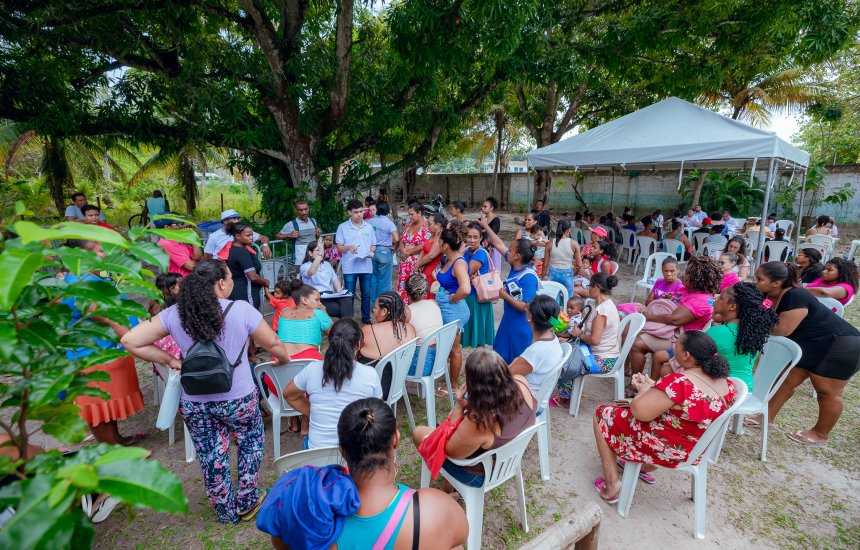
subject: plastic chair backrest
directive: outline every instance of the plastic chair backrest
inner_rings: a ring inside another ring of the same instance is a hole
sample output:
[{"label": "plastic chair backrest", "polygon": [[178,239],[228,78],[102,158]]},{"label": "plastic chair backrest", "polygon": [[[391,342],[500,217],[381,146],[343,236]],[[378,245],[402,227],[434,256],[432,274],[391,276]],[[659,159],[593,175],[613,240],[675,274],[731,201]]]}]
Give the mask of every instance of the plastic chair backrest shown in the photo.
[{"label": "plastic chair backrest", "polygon": [[614,243],[615,241],[615,231],[613,228],[606,225],[600,225],[600,227],[604,228],[607,232],[607,240]]},{"label": "plastic chair backrest", "polygon": [[568,297],[568,292],[565,286],[555,281],[541,281],[537,294],[549,296],[559,303],[560,307],[564,309],[566,305]]},{"label": "plastic chair backrest", "polygon": [[635,247],[636,241],[636,236],[635,231],[628,229],[621,229],[622,238],[623,246],[630,248]]},{"label": "plastic chair backrest", "polygon": [[574,240],[581,246],[585,244],[585,237],[583,232],[580,228],[576,227],[578,228],[574,228],[573,232]]},{"label": "plastic chair backrest", "polygon": [[417,348],[418,338],[414,338],[396,348],[380,359],[375,367],[375,369],[381,380],[386,366],[391,365],[392,373],[390,387],[386,400],[387,404],[391,405],[401,399],[405,390],[405,382],[412,360]]},{"label": "plastic chair backrest", "polygon": [[705,239],[709,236],[707,233],[693,233],[692,238],[693,236],[693,243],[695,251],[701,251],[701,249]]},{"label": "plastic chair backrest", "polygon": [[817,244],[821,245],[826,246],[828,251],[832,249],[835,243],[835,239],[828,235],[813,235],[807,238],[809,243]]},{"label": "plastic chair backrest", "polygon": [[274,465],[279,475],[300,467],[309,466],[323,467],[332,464],[337,464],[344,465],[345,461],[342,457],[338,447],[319,447],[321,448],[308,449],[295,452],[284,455],[275,459]]},{"label": "plastic chair backrest", "polygon": [[584,242],[584,244],[590,244],[592,239],[592,234],[591,230],[587,229],[583,230],[582,231],[582,235]]},{"label": "plastic chair backrest", "polygon": [[845,306],[840,302],[832,297],[821,296],[816,298],[824,305],[839,317],[844,317],[844,310]]},{"label": "plastic chair backrest", "polygon": [[790,237],[794,226],[794,222],[790,220],[781,219],[776,221],[776,227],[784,230],[786,238]]},{"label": "plastic chair backrest", "polygon": [[710,243],[712,251],[716,246],[721,250],[725,248],[728,241],[724,236],[720,235],[710,235],[712,239]]},{"label": "plastic chair backrest", "polygon": [[[622,369],[629,353],[638,335],[644,327],[646,320],[644,316],[640,313],[634,313],[626,316],[621,322],[619,326],[619,345],[620,353],[616,363],[616,367],[620,365]],[[627,332],[625,337],[625,328]]]},{"label": "plastic chair backrest", "polygon": [[656,252],[651,254],[650,254],[646,260],[643,275],[642,282],[647,282],[652,285],[655,279],[656,281],[656,275],[659,269],[661,269],[662,263],[665,259],[675,257],[671,254],[666,252]]},{"label": "plastic chair backrest", "polygon": [[802,350],[797,344],[788,338],[777,336],[770,336],[765,344],[753,377],[754,383],[753,395],[763,403],[767,402],[779,388],[791,369],[798,363],[802,355]]},{"label": "plastic chair backrest", "polygon": [[415,378],[421,378],[422,368],[426,361],[427,350],[430,344],[435,342],[436,348],[436,353],[433,368],[430,376],[436,378],[444,374],[447,367],[448,357],[451,351],[458,330],[459,330],[457,321],[452,321],[427,335],[423,340],[419,352]]},{"label": "plastic chair backrest", "polygon": [[746,249],[748,253],[754,252],[758,249],[759,241],[759,231],[752,231],[747,233],[743,237],[746,244]]},{"label": "plastic chair backrest", "polygon": [[[294,410],[287,402],[283,393],[287,386],[295,376],[315,360],[295,360],[283,365],[277,365],[273,362],[268,362],[257,364],[254,368],[254,378],[261,396],[266,394],[261,376],[264,374],[268,375],[277,389],[280,409],[271,411],[275,414]],[[270,406],[274,405],[268,400],[264,400]]]},{"label": "plastic chair backrest", "polygon": [[679,261],[683,261],[684,258],[685,248],[683,244],[680,240],[672,239],[667,239],[662,240],[663,250],[666,252],[675,256]]},{"label": "plastic chair backrest", "polygon": [[639,255],[649,256],[655,252],[657,248],[657,243],[654,238],[641,236],[636,237],[637,246],[639,251]]},{"label": "plastic chair backrest", "polygon": [[537,411],[545,411],[549,406],[549,400],[555,388],[562,369],[569,359],[572,352],[572,346],[563,346],[564,353],[562,358],[554,370],[546,375],[543,380],[535,397],[537,402]]},{"label": "plastic chair backrest", "polygon": [[789,243],[784,241],[767,241],[764,246],[764,261],[783,261],[787,258]]},{"label": "plastic chair backrest", "polygon": [[700,457],[713,461],[719,455],[729,421],[736,411],[743,403],[748,393],[748,389],[745,383],[739,379],[732,377],[728,378],[735,384],[736,394],[733,404],[709,425],[689,454],[687,459],[683,464],[691,467],[696,464]]},{"label": "plastic chair backrest", "polygon": [[516,438],[496,449],[489,451],[480,456],[485,467],[485,472],[490,472],[485,477],[483,489],[486,492],[502,484],[515,475],[520,470],[522,458],[527,446],[535,433],[540,428],[540,424],[536,423],[519,434]]}]

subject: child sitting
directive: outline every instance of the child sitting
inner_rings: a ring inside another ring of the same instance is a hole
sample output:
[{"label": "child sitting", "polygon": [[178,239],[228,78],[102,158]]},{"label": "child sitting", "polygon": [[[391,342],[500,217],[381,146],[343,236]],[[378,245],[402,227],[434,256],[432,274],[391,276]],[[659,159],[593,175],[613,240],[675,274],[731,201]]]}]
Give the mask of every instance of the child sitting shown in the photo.
[{"label": "child sitting", "polygon": [[580,324],[582,320],[582,314],[585,302],[583,298],[578,296],[571,296],[566,303],[566,312],[569,319],[568,333],[572,327]]},{"label": "child sitting", "polygon": [[680,302],[684,289],[683,283],[678,277],[678,262],[676,258],[672,257],[668,257],[661,263],[662,278],[657,279],[654,283],[647,297],[644,305],[636,302],[619,304],[617,308],[623,315],[627,315],[638,312],[643,314],[647,306],[656,300],[664,299],[672,301],[676,304]]},{"label": "child sitting", "polygon": [[264,287],[267,298],[274,311],[272,318],[272,328],[277,334],[279,320],[284,309],[292,309],[296,307],[296,303],[290,295],[290,284],[287,280],[283,279],[277,282],[275,286],[274,292],[269,292],[268,288]]},{"label": "child sitting", "polygon": [[723,277],[720,286],[720,291],[721,291],[728,287],[733,286],[738,283],[740,279],[737,272],[738,268],[739,258],[736,254],[728,252],[723,252],[718,259],[723,273]]}]

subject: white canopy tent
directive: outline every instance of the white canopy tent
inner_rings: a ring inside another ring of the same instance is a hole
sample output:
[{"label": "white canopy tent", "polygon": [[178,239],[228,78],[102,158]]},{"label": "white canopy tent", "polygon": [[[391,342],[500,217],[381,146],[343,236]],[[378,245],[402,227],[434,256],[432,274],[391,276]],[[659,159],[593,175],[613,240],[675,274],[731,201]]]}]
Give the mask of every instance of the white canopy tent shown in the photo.
[{"label": "white canopy tent", "polygon": [[[768,174],[763,207],[762,220],[766,219],[775,178],[777,171],[784,168],[801,171],[804,176],[809,162],[809,153],[797,148],[770,132],[752,127],[675,97],[671,97],[562,141],[534,150],[528,154],[529,168],[539,170],[553,170],[572,169],[576,171],[589,168],[631,169],[644,166],[657,169],[679,169],[679,188],[681,183],[684,169],[751,169],[751,183],[757,164],[767,162]],[[758,247],[759,255],[763,253],[764,232],[762,230]],[[800,233],[800,220],[798,219],[796,235]]]}]

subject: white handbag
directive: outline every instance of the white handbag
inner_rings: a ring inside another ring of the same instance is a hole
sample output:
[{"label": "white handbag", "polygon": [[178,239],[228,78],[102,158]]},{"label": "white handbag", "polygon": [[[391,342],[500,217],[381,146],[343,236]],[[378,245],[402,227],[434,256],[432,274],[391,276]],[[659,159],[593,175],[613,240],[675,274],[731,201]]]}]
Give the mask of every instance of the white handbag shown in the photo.
[{"label": "white handbag", "polygon": [[156,422],[156,427],[161,430],[167,430],[174,424],[175,418],[178,412],[180,399],[181,395],[180,372],[174,369],[169,369],[168,377],[165,383],[165,387]]}]

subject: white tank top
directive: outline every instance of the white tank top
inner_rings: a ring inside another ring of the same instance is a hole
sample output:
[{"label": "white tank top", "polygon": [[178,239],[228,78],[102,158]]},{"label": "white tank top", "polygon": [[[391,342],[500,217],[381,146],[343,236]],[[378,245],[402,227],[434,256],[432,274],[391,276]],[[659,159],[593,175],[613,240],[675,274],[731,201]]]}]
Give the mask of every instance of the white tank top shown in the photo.
[{"label": "white tank top", "polygon": [[554,241],[551,255],[550,266],[561,269],[573,269],[574,255],[571,245],[571,238],[567,237],[563,237],[557,244]]}]

